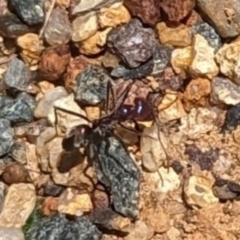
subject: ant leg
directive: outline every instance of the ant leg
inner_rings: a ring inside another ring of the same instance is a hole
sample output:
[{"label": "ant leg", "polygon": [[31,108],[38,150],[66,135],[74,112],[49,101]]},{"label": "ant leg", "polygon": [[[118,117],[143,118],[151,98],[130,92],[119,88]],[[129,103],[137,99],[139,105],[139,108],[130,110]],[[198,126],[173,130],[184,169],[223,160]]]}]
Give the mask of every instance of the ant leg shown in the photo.
[{"label": "ant leg", "polygon": [[165,186],[164,185],[164,180],[161,174],[159,169],[158,168],[157,172],[159,176],[159,178],[161,182],[161,187]]},{"label": "ant leg", "polygon": [[120,123],[118,124],[123,128],[127,130],[135,133],[139,136],[143,135],[142,134],[142,132],[141,132],[137,129],[132,129],[123,125],[124,124]]},{"label": "ant leg", "polygon": [[113,88],[112,86],[114,83],[113,82],[109,80],[107,86],[107,97],[105,107],[105,114],[108,115],[109,115],[110,98],[110,96],[112,97],[113,101],[113,106],[115,105],[115,101]]},{"label": "ant leg", "polygon": [[57,110],[70,114],[74,116],[76,116],[82,118],[88,122],[91,123],[91,121],[85,116],[79,113],[77,113],[73,111],[69,110],[56,106],[54,106],[54,109]]},{"label": "ant leg", "polygon": [[58,123],[57,108],[54,107],[54,113],[55,121],[54,125],[56,134],[57,137],[58,135],[58,131],[57,127]]},{"label": "ant leg", "polygon": [[164,145],[162,140],[161,135],[160,133],[163,128],[163,126],[160,126],[163,124],[158,120],[155,122],[157,123],[158,131],[158,139],[162,149],[163,149],[164,152],[166,157],[167,163],[167,168],[169,172],[170,164],[170,157]]}]

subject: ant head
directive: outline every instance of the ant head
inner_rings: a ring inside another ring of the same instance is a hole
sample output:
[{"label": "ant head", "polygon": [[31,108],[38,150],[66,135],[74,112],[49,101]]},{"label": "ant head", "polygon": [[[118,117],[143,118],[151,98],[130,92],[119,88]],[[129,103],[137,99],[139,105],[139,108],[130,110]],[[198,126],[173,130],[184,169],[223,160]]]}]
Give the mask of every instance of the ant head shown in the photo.
[{"label": "ant head", "polygon": [[68,136],[68,138],[72,138],[73,140],[73,144],[75,148],[86,147],[86,146],[89,142],[91,135],[92,131],[91,127],[86,124],[82,124],[73,128],[70,132]]}]

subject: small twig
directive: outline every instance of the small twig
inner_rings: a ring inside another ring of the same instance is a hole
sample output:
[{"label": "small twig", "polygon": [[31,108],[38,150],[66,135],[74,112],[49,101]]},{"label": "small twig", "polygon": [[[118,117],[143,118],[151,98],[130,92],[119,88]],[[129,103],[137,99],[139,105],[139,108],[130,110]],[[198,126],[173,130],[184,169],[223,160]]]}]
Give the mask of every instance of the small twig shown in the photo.
[{"label": "small twig", "polygon": [[51,4],[47,12],[43,27],[42,28],[39,33],[39,39],[41,39],[46,27],[48,23],[53,10],[56,2],[56,0],[52,0]]}]

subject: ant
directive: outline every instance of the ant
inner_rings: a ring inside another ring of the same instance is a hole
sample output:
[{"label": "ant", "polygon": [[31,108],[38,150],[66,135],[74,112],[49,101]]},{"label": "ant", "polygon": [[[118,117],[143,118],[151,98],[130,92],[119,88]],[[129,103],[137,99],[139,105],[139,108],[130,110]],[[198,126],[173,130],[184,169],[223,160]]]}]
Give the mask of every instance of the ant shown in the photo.
[{"label": "ant", "polygon": [[[126,99],[129,92],[133,84],[132,80],[124,90],[118,99],[113,110],[109,113],[109,89],[108,91],[107,102],[105,108],[106,116],[101,117],[98,119],[91,121],[85,116],[81,114],[70,111],[54,105],[55,112],[55,116],[57,116],[56,111],[59,110],[82,118],[92,125],[92,128],[87,124],[82,124],[77,126],[70,131],[69,137],[75,136],[74,147],[77,148],[82,147],[86,147],[89,141],[93,140],[91,137],[92,134],[98,132],[102,137],[107,133],[111,133],[116,125],[119,125],[131,131],[135,131],[133,129],[129,129],[121,123],[127,121],[132,121],[135,123],[138,121],[154,120],[153,110],[146,98],[134,98],[134,105],[124,104],[124,100]],[[111,93],[113,94],[113,90],[111,87],[110,82],[108,85],[108,89],[110,88]],[[57,118],[56,123],[57,125]]]},{"label": "ant", "polygon": [[109,188],[111,193],[115,210],[120,213],[131,218],[136,218],[138,215],[138,196],[140,177],[139,169],[131,158],[126,148],[121,139],[114,134],[114,130],[117,125],[119,125],[129,130],[135,131],[124,126],[122,123],[129,120],[134,122],[148,120],[154,120],[153,108],[148,101],[148,99],[136,98],[133,105],[123,104],[133,84],[133,81],[130,82],[120,95],[112,111],[109,110],[109,105],[110,93],[113,95],[112,83],[108,82],[108,88],[105,107],[105,111],[106,115],[96,120],[91,121],[84,115],[55,106],[54,108],[56,119],[56,127],[57,123],[57,118],[56,111],[59,110],[85,119],[90,124],[82,124],[75,127],[71,130],[68,136],[65,140],[69,140],[75,149],[84,149],[84,153],[92,163],[93,166],[97,172],[98,180],[103,183],[105,187]]},{"label": "ant", "polygon": [[114,130],[117,125],[120,125],[125,128],[129,129],[121,124],[128,120],[142,120],[151,115],[150,107],[145,99],[135,98],[135,105],[131,106],[123,103],[125,100],[133,84],[133,81],[130,82],[120,95],[117,100],[113,110],[109,110],[109,105],[110,93],[113,95],[112,83],[108,82],[108,88],[105,107],[105,111],[106,115],[96,120],[91,121],[86,117],[80,114],[54,106],[55,115],[57,118],[56,111],[59,110],[85,119],[90,124],[81,124],[75,127],[69,132],[68,136],[65,140],[70,141],[70,145],[73,144],[73,148],[78,149],[84,149],[84,155],[87,155],[89,160],[92,164],[98,176],[98,180],[104,184],[106,188],[110,191],[114,208],[118,212],[131,218],[135,218],[139,215],[138,208],[139,194],[140,172],[137,166],[130,156],[125,146],[120,138],[114,134]]}]

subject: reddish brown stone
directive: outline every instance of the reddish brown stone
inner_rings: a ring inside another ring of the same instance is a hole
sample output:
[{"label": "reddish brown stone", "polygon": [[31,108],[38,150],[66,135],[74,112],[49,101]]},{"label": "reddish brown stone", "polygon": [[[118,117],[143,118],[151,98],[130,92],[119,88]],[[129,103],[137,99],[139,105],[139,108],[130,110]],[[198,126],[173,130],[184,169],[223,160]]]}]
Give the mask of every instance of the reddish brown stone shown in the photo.
[{"label": "reddish brown stone", "polygon": [[94,208],[100,210],[107,209],[109,206],[109,198],[107,194],[101,186],[99,186],[98,189],[95,189],[92,196],[92,200]]},{"label": "reddish brown stone", "polygon": [[50,47],[44,50],[42,54],[39,66],[39,69],[42,76],[45,80],[54,81],[59,79],[63,74],[66,70],[71,58],[70,49],[69,51],[69,46],[65,45],[60,45],[58,46]]},{"label": "reddish brown stone", "polygon": [[139,17],[143,22],[148,24],[151,25],[155,25],[160,19],[160,1],[158,0],[124,0],[124,4],[128,9],[130,11],[131,15]]},{"label": "reddish brown stone", "polygon": [[201,22],[202,20],[201,16],[195,11],[193,10],[189,16],[185,19],[184,24],[189,27],[193,27],[192,26],[197,24]]},{"label": "reddish brown stone", "polygon": [[27,170],[22,164],[18,163],[14,163],[6,167],[2,174],[2,178],[5,183],[10,184],[26,182],[30,182],[30,180],[29,175]]},{"label": "reddish brown stone", "polygon": [[51,197],[47,197],[49,198],[46,198],[43,202],[41,206],[41,212],[46,216],[51,216],[55,213],[57,212],[58,202],[58,198]]},{"label": "reddish brown stone", "polygon": [[188,15],[192,11],[195,6],[195,0],[164,0],[161,2],[161,6],[164,11],[167,15],[170,21],[177,21],[177,22],[181,20]]}]

